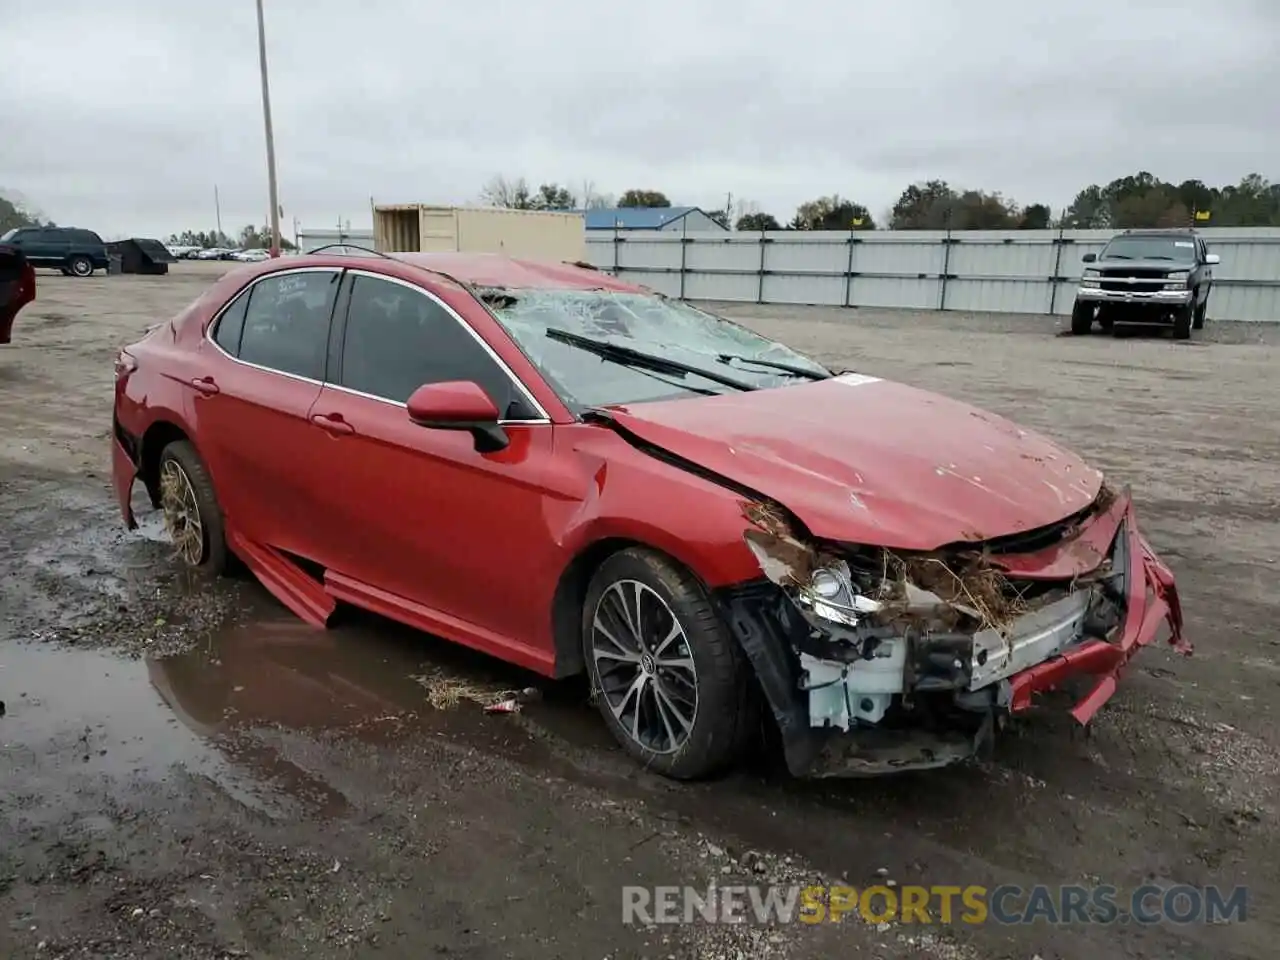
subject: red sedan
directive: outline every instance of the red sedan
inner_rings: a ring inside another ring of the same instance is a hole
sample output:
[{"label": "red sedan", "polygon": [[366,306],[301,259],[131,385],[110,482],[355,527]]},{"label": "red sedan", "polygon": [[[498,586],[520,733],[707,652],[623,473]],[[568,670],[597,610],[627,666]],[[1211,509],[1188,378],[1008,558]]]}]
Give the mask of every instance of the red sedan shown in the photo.
[{"label": "red sedan", "polygon": [[141,478],[187,566],[216,575],[234,553],[284,605],[318,626],[344,601],[556,678],[586,672],[606,724],[637,760],[672,777],[695,778],[726,768],[759,734],[763,710],[772,714],[795,775],[869,774],[942,765],[972,756],[1004,718],[1073,677],[1087,682],[1072,714],[1084,724],[1113,693],[1121,668],[1168,623],[1170,643],[1186,652],[1174,579],[1139,531],[1130,499],[1070,452],[1003,419],[947,398],[861,374],[839,373],[741,326],[584,266],[530,262],[489,255],[314,255],[235,268],[182,313],[119,353],[116,369],[113,478],[125,521],[132,527],[131,486]]},{"label": "red sedan", "polygon": [[36,298],[36,283],[34,270],[19,248],[0,244],[0,345],[10,343],[14,321],[19,311]]}]

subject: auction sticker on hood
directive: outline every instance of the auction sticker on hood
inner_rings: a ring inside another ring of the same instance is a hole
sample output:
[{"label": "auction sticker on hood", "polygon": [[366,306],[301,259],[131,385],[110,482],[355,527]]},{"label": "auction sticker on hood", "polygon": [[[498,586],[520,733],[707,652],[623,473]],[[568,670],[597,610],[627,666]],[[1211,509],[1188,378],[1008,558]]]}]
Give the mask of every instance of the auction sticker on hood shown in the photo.
[{"label": "auction sticker on hood", "polygon": [[881,378],[854,373],[846,373],[833,378],[838,382],[853,386],[858,386],[872,383],[879,382]]}]

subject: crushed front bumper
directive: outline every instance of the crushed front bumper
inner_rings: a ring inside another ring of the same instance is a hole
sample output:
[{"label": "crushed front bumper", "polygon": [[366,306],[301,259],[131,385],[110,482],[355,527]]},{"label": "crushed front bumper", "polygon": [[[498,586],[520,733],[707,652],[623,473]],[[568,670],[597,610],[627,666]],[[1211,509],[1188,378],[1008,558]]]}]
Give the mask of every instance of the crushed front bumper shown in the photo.
[{"label": "crushed front bumper", "polygon": [[1168,641],[1180,654],[1192,652],[1182,636],[1182,613],[1174,577],[1140,532],[1128,491],[1088,521],[1078,535],[1039,553],[1000,557],[995,561],[1015,576],[1047,581],[1070,580],[1075,573],[1110,559],[1116,592],[1124,601],[1118,624],[1103,635],[1090,636],[1085,603],[1069,596],[1022,617],[1004,636],[990,637],[987,630],[974,635],[975,664],[964,696],[978,695],[985,706],[958,725],[942,722],[919,726],[853,725],[848,731],[816,725],[796,651],[805,644],[797,633],[812,630],[812,623],[787,613],[790,601],[772,581],[757,582],[723,591],[719,596],[729,623],[753,667],[779,727],[790,771],[800,777],[868,776],[946,766],[972,757],[990,742],[1003,719],[1030,709],[1037,694],[1060,688],[1068,681],[1087,677],[1093,683],[1070,711],[1077,723],[1087,724],[1116,690],[1121,673],[1137,651],[1155,641],[1162,623],[1168,625]]}]

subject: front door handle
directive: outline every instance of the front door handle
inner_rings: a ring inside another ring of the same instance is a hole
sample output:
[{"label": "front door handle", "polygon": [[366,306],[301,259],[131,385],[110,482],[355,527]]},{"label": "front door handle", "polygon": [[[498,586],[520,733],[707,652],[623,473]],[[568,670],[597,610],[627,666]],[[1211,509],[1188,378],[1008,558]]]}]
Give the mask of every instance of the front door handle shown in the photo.
[{"label": "front door handle", "polygon": [[338,413],[316,414],[311,416],[311,422],[324,429],[334,434],[348,435],[355,432],[354,427],[349,423]]},{"label": "front door handle", "polygon": [[207,395],[215,395],[219,393],[220,389],[214,380],[211,375],[191,380],[191,386],[201,393]]}]

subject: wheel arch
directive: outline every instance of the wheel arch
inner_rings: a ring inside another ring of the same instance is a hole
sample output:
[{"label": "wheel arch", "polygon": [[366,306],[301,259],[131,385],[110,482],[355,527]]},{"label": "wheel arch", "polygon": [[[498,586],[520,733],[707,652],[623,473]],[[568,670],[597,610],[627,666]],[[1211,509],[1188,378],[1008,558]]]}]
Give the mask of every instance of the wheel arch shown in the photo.
[{"label": "wheel arch", "polygon": [[176,441],[185,441],[194,444],[188,432],[174,420],[159,418],[151,423],[144,432],[140,442],[138,460],[138,475],[147,491],[152,506],[156,508],[160,507],[159,470],[161,452],[170,444]]},{"label": "wheel arch", "polygon": [[555,657],[555,675],[558,679],[582,674],[586,667],[582,647],[582,629],[586,596],[592,578],[609,557],[628,549],[639,548],[657,555],[669,563],[680,567],[692,577],[710,594],[710,588],[693,564],[669,551],[644,540],[626,536],[605,536],[586,545],[575,555],[562,572],[553,595],[551,607],[551,623]]}]

